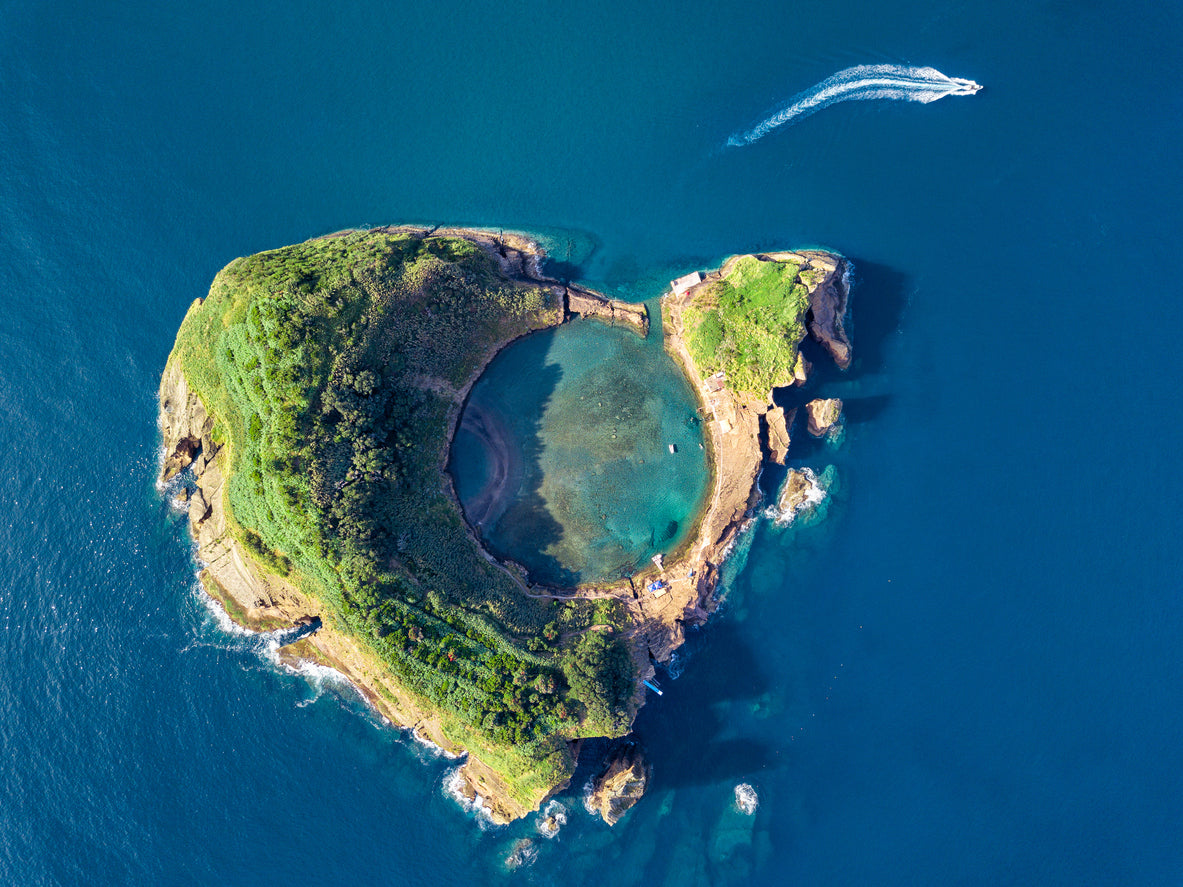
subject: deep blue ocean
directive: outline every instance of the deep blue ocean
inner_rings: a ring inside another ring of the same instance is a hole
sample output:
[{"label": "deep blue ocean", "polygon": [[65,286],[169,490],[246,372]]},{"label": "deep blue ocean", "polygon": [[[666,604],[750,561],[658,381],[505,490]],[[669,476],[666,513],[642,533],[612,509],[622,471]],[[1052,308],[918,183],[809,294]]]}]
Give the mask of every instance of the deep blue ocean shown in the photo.
[{"label": "deep blue ocean", "polygon": [[[1180,258],[1183,5],[1157,2],[972,2],[631,3],[72,3],[67,0],[0,0],[0,884],[154,884],[544,885],[853,884],[1178,884],[1183,882],[1183,524]],[[822,245],[855,261],[852,369],[819,373],[808,392],[843,396],[849,413],[843,445],[801,448],[799,463],[838,472],[824,521],[782,529],[759,521],[730,562],[726,604],[691,641],[635,724],[654,764],[651,793],[613,830],[582,810],[578,781],[563,798],[569,822],[529,865],[509,872],[502,861],[534,821],[486,829],[443,792],[450,763],[380,723],[350,690],[323,673],[293,674],[276,667],[259,639],[226,632],[199,598],[185,522],[157,492],[156,384],[184,312],[232,258],[348,227],[433,220],[545,232],[586,282],[629,298],[654,299],[672,277],[739,252]],[[844,102],[778,128],[748,146],[723,148],[809,86],[853,65],[927,66],[986,85],[974,97]],[[761,804],[752,818],[731,809],[735,783],[754,785]]]}]

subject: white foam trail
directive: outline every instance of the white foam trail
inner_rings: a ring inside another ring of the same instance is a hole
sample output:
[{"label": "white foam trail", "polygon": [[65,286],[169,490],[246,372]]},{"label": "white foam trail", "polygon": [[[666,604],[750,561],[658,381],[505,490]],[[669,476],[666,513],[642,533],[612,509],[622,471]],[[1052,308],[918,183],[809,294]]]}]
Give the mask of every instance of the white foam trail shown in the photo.
[{"label": "white foam trail", "polygon": [[891,99],[928,103],[949,95],[972,95],[983,87],[972,80],[949,77],[931,67],[911,67],[895,65],[862,65],[843,70],[791,98],[784,106],[751,129],[731,135],[726,145],[736,147],[751,144],[782,125],[793,122],[839,102],[857,100]]}]

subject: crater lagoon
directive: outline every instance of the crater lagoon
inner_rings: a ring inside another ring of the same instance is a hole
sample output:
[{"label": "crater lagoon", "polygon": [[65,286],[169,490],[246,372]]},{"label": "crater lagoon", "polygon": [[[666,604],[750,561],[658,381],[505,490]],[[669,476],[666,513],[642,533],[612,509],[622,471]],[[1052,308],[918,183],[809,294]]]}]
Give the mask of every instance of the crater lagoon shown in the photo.
[{"label": "crater lagoon", "polygon": [[560,586],[624,577],[657,552],[669,552],[685,538],[703,502],[709,479],[700,418],[689,382],[663,350],[658,311],[651,305],[652,328],[647,339],[628,329],[580,319],[514,342],[495,357],[472,391],[453,444],[449,464],[465,514],[494,554],[522,563],[535,581]]}]

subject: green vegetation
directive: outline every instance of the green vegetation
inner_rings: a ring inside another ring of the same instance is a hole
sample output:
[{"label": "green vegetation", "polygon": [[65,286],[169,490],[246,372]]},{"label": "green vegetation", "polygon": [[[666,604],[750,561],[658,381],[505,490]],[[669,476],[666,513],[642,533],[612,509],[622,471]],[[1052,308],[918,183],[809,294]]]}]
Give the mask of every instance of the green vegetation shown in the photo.
[{"label": "green vegetation", "polygon": [[421,706],[437,713],[450,737],[499,772],[526,807],[571,773],[565,737],[620,734],[631,722],[635,668],[619,635],[626,616],[612,607],[585,601],[556,602],[529,598],[505,571],[488,562],[468,533],[443,481],[448,417],[456,394],[503,341],[559,322],[562,313],[546,288],[507,280],[490,257],[470,241],[377,232],[352,232],[238,259],[217,274],[208,298],[188,311],[172,355],[216,422],[214,433],[229,452],[228,520],[235,537],[266,569],[284,575],[327,605],[334,621],[373,652]]},{"label": "green vegetation", "polygon": [[752,256],[744,256],[734,262],[726,277],[704,290],[684,312],[687,347],[701,374],[705,377],[721,370],[727,373],[729,388],[767,398],[771,388],[791,385],[799,357],[798,347],[806,333],[805,317],[809,307],[807,287],[799,280],[799,266],[785,262],[762,261]]}]

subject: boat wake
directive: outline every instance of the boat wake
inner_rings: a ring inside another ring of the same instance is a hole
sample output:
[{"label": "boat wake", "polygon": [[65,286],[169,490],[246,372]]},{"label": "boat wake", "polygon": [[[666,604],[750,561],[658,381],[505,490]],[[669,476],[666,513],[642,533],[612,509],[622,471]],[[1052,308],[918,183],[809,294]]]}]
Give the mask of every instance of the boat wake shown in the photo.
[{"label": "boat wake", "polygon": [[751,129],[733,134],[727,141],[727,146],[738,147],[753,143],[780,126],[796,121],[839,102],[858,100],[890,99],[928,103],[950,95],[973,95],[983,87],[972,80],[950,77],[930,67],[911,67],[895,65],[862,65],[843,70],[791,98],[786,104]]}]

